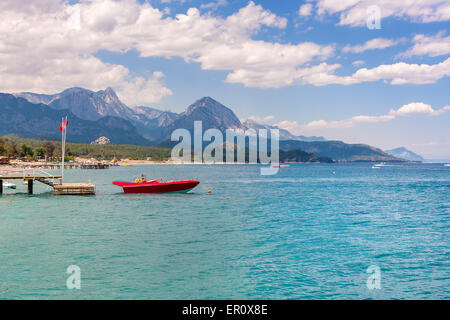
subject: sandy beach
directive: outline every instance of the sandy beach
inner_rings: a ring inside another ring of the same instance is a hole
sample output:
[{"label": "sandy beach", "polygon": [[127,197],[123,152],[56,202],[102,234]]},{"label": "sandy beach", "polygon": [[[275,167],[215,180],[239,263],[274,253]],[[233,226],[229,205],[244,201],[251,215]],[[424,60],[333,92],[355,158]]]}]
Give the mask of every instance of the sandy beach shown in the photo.
[{"label": "sandy beach", "polygon": [[4,165],[0,166],[0,175],[6,175],[11,174],[17,172],[23,172],[23,170],[18,168],[14,168],[13,166],[9,165]]},{"label": "sandy beach", "polygon": [[[19,160],[11,160],[10,164],[0,165],[0,175],[6,175],[14,173],[22,172],[27,169],[36,169],[47,170],[54,169],[62,164],[58,163],[52,162],[43,162],[33,161],[27,162]],[[146,165],[159,164],[173,164],[173,161],[162,161],[140,160],[121,159],[116,163],[120,166]],[[95,159],[76,157],[74,162],[66,163],[66,165],[76,164],[97,163],[102,161]],[[104,161],[104,163],[110,164],[110,161]]]}]

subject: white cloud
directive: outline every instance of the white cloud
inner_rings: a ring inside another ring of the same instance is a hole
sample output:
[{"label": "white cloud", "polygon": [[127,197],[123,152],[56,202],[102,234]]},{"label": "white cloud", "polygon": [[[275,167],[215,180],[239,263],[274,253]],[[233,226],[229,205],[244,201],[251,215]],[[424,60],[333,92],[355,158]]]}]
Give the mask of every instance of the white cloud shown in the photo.
[{"label": "white cloud", "polygon": [[[276,66],[267,70],[265,69],[256,69],[244,68],[236,70],[228,75],[226,81],[232,83],[243,83],[246,87],[277,88],[290,85],[307,84],[318,86],[323,86],[332,84],[351,85],[366,82],[371,82],[383,80],[392,85],[415,84],[428,84],[433,83],[446,76],[450,76],[450,57],[446,61],[432,65],[424,64],[409,64],[402,62],[396,63],[389,65],[382,65],[370,69],[366,68],[359,69],[351,75],[347,76],[339,76],[334,73],[342,66],[339,64],[328,64],[324,62],[314,66],[308,67],[304,67],[276,68]],[[359,60],[356,65],[363,64]],[[314,45],[312,45],[310,50],[314,50]],[[319,46],[315,49],[321,50]],[[303,44],[297,47],[303,46],[307,46]],[[274,57],[277,51],[275,50]]]},{"label": "white cloud", "polygon": [[118,89],[118,95],[123,102],[128,105],[137,106],[160,101],[163,97],[173,95],[172,91],[164,86],[160,81],[165,75],[161,72],[154,72],[152,77],[147,79],[140,77],[135,78],[132,82],[127,83]]},{"label": "white cloud", "polygon": [[228,4],[227,0],[218,0],[216,1],[215,1],[207,3],[200,5],[201,10],[202,9],[217,10],[220,6],[224,6]]},{"label": "white cloud", "polygon": [[365,64],[365,61],[363,60],[357,60],[353,62],[352,61],[352,65],[356,67],[359,67]]},{"label": "white cloud", "polygon": [[296,134],[301,132],[301,126],[297,121],[293,121],[285,120],[274,125],[282,129],[288,130],[291,133]]},{"label": "white cloud", "polygon": [[162,3],[168,4],[173,2],[177,2],[184,3],[188,0],[161,0]]},{"label": "white cloud", "polygon": [[434,110],[430,105],[420,102],[414,102],[405,105],[396,110],[392,108],[386,115],[375,116],[359,115],[343,120],[332,121],[318,120],[310,122],[305,125],[299,125],[295,127],[297,133],[305,131],[310,131],[322,129],[334,129],[349,128],[361,123],[376,123],[392,121],[398,117],[423,115],[430,116],[438,116],[450,110],[450,106],[446,106],[438,110]]},{"label": "white cloud", "polygon": [[[140,4],[133,0],[112,1],[108,0],[87,1],[71,6],[67,4],[59,4],[48,13],[45,8],[28,15],[16,8],[16,2],[7,0],[8,6],[15,9],[0,11],[0,76],[4,80],[0,89],[4,91],[35,90],[43,92],[60,90],[64,86],[78,85],[96,89],[100,86],[131,87],[124,84],[135,84],[137,79],[130,79],[129,72],[125,67],[103,63],[92,55],[101,49],[120,53],[136,48],[142,57],[180,57],[189,62],[199,62],[204,70],[231,70],[226,81],[243,83],[248,86],[273,87],[285,85],[284,75],[293,71],[298,67],[315,59],[324,59],[333,53],[333,46],[323,46],[308,42],[296,44],[280,44],[251,39],[263,26],[284,29],[287,23],[286,19],[277,16],[252,2],[234,14],[225,18],[201,15],[198,9],[192,8],[185,14],[178,14],[175,18],[165,17],[163,12],[150,6],[148,3]],[[66,72],[60,75],[63,81],[53,81],[54,76],[53,72],[43,73],[52,69]],[[98,73],[91,72],[92,68],[88,64],[95,64]],[[111,79],[113,83],[106,83],[102,80]],[[86,67],[78,67],[79,62]]]},{"label": "white cloud", "polygon": [[397,40],[388,39],[380,38],[376,38],[366,42],[362,45],[353,45],[355,46],[348,45],[343,48],[342,51],[346,53],[359,53],[370,50],[381,49],[397,45],[400,42]]},{"label": "white cloud", "polygon": [[390,80],[390,83],[395,85],[411,83],[412,84],[424,84],[433,83],[445,76],[450,76],[450,57],[448,59],[440,63],[432,65],[424,64],[409,64],[401,62],[390,65],[383,65],[370,69],[364,68],[357,71],[350,77],[357,82],[363,82],[383,80]]},{"label": "white cloud", "polygon": [[408,50],[398,55],[398,56],[403,57],[420,56],[427,55],[433,57],[450,54],[450,36],[444,37],[446,31],[442,31],[432,36],[426,36],[423,34],[418,34],[414,36],[413,41],[414,45]]},{"label": "white cloud", "polygon": [[311,15],[313,8],[312,4],[310,3],[308,3],[301,6],[300,7],[298,12],[300,16],[305,17]]},{"label": "white cloud", "polygon": [[374,5],[380,7],[381,18],[393,17],[408,20],[414,22],[426,23],[440,21],[446,21],[450,19],[450,4],[448,0],[413,0],[403,1],[381,0],[316,0],[317,13],[322,16],[326,14],[332,15],[339,14],[339,25],[362,26],[366,26],[368,16],[367,12],[367,8]]},{"label": "white cloud", "polygon": [[433,83],[446,76],[450,76],[450,57],[446,61],[432,65],[424,64],[409,64],[402,62],[389,65],[381,65],[372,69],[364,68],[359,69],[350,76],[338,76],[333,73],[341,66],[339,64],[329,65],[325,63],[310,68],[298,69],[294,76],[299,83],[320,86],[332,84],[350,85],[359,83],[383,80],[393,85],[412,84],[428,84]]},{"label": "white cloud", "polygon": [[368,123],[387,122],[395,119],[395,115],[369,116],[362,115],[356,116],[345,120],[333,121],[329,121],[321,120],[313,121],[300,127],[304,131],[315,130],[328,128],[334,128],[332,129],[341,128],[349,128],[354,126],[360,123]]},{"label": "white cloud", "polygon": [[[187,62],[198,62],[203,70],[224,70],[228,72],[225,82],[238,83],[248,87],[277,88],[289,85],[309,84],[319,86],[331,84],[349,85],[369,81],[387,80],[392,84],[415,83],[432,83],[450,74],[450,59],[434,65],[421,65],[401,63],[380,66],[370,69],[363,68],[348,77],[334,74],[340,68],[339,64],[328,64],[323,61],[334,55],[334,46],[306,42],[285,44],[252,39],[263,28],[286,29],[287,19],[276,15],[251,1],[237,12],[227,17],[216,17],[209,13],[203,14],[197,9],[191,8],[184,14],[178,14],[174,17],[167,17],[164,12],[154,8],[148,3],[139,3],[135,0],[107,0],[85,1],[72,5],[54,0],[45,0],[37,2],[2,0],[0,7],[0,85],[0,91],[34,91],[50,93],[73,86],[86,87],[93,90],[99,90],[109,86],[116,88],[124,99],[142,104],[155,102],[155,98],[169,95],[170,89],[156,86],[154,75],[146,78],[132,77],[129,70],[121,65],[104,63],[93,55],[100,50],[116,52],[125,52],[136,49],[142,57],[181,57]],[[156,90],[155,94],[150,94],[151,87]]]},{"label": "white cloud", "polygon": [[413,143],[412,146],[432,146],[445,145],[449,145],[450,143],[450,141],[446,142],[429,141],[428,142],[422,143]]},{"label": "white cloud", "polygon": [[403,116],[408,115],[431,115],[435,113],[436,112],[431,106],[431,105],[420,102],[419,103],[415,102],[417,103],[410,103],[406,105],[403,106],[397,110],[391,110],[390,114]]},{"label": "white cloud", "polygon": [[41,0],[37,1],[21,0],[2,0],[0,3],[0,12],[19,13],[33,14],[55,12],[59,11],[60,7],[60,0]]},{"label": "white cloud", "polygon": [[274,116],[270,115],[265,117],[251,116],[244,120],[244,121],[248,121],[253,122],[260,124],[267,124],[274,120]]},{"label": "white cloud", "polygon": [[[167,95],[170,89],[157,87],[158,78],[153,75],[147,79],[132,77],[125,66],[106,63],[92,55],[100,49],[120,50],[125,40],[118,37],[113,38],[111,34],[121,26],[132,24],[139,16],[139,6],[132,1],[118,2],[101,1],[78,4],[72,6],[55,1],[32,2],[31,8],[27,8],[28,1],[12,1],[4,0],[1,5],[3,10],[0,11],[0,69],[0,90],[9,92],[30,91],[45,93],[53,93],[74,86],[85,87],[96,91],[111,86],[123,92],[124,88],[133,88],[135,94],[142,97],[141,101],[146,103],[155,102],[155,97]],[[161,91],[153,94],[148,93],[151,86]],[[137,88],[143,80],[147,84]],[[132,96],[125,93],[124,96]]]}]

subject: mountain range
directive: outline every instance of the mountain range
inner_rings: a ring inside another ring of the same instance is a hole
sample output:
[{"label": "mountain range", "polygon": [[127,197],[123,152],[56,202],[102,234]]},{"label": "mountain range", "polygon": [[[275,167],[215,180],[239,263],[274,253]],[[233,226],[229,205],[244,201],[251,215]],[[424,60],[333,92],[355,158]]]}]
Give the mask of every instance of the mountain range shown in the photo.
[{"label": "mountain range", "polygon": [[417,154],[412,151],[407,149],[404,147],[400,147],[393,149],[384,151],[386,152],[386,153],[398,158],[404,159],[410,161],[417,161],[421,162],[426,160],[421,156]]},{"label": "mountain range", "polygon": [[254,121],[248,119],[242,123],[244,127],[248,128],[252,128],[256,130],[263,129],[269,130],[273,129],[277,129],[279,130],[279,134],[280,140],[289,140],[310,141],[308,142],[315,141],[326,141],[325,137],[319,136],[314,136],[310,137],[302,136],[296,136],[288,131],[288,130],[283,129],[276,126],[264,124],[260,124]]},{"label": "mountain range", "polygon": [[312,141],[314,142],[302,141],[287,140],[285,141],[280,141],[280,149],[288,151],[291,150],[302,150],[309,153],[312,153],[319,157],[329,157],[336,161],[402,161],[402,159],[388,154],[380,149],[364,144],[348,144],[341,141]]},{"label": "mountain range", "polygon": [[109,138],[112,144],[156,145],[170,145],[170,135],[176,128],[184,128],[192,131],[194,122],[201,120],[203,129],[216,128],[223,132],[227,129],[280,129],[280,149],[285,151],[300,150],[314,154],[318,157],[327,157],[340,161],[399,161],[398,157],[386,153],[379,149],[367,145],[359,144],[355,145],[337,141],[328,141],[322,137],[313,137],[297,136],[286,130],[271,125],[261,124],[249,120],[241,122],[232,110],[210,97],[203,97],[187,107],[185,111],[181,113],[160,110],[146,106],[131,108],[122,103],[112,88],[107,88],[96,92],[81,88],[71,88],[54,95],[47,95],[28,92],[13,94],[0,94],[0,135],[17,134],[27,137],[32,137],[58,139],[59,135],[58,129],[60,119],[67,114],[71,124],[68,139],[74,142],[89,143],[102,136]]},{"label": "mountain range", "polygon": [[34,104],[22,98],[18,98],[12,95],[0,93],[0,135],[17,134],[24,137],[60,140],[60,133],[58,129],[61,123],[62,117],[68,115],[70,126],[70,141],[81,143],[89,143],[102,136],[107,136],[117,144],[126,144],[147,145],[148,141],[140,135],[136,128],[128,121],[122,118],[110,116],[103,117],[96,121],[80,119],[68,110],[58,110],[51,108],[47,105],[42,103]]}]

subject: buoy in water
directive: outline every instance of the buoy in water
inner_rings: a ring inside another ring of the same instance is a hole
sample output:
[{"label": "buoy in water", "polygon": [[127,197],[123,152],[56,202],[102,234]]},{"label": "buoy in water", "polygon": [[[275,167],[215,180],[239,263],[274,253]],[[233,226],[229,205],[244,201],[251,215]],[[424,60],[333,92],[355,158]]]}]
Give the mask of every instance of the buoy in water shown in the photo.
[{"label": "buoy in water", "polygon": [[207,191],[209,195],[210,194],[213,192],[210,190]]}]

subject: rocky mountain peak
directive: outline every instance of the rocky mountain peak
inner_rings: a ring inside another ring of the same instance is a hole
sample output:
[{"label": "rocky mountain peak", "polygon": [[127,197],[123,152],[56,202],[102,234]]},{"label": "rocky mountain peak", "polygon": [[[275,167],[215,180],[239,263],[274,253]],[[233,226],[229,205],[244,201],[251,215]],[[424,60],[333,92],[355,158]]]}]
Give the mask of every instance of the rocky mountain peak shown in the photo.
[{"label": "rocky mountain peak", "polygon": [[231,111],[230,109],[226,107],[222,104],[210,97],[204,97],[200,99],[199,99],[189,106],[185,112],[186,113],[188,114],[193,112],[194,111],[199,108],[204,108],[213,111],[217,110],[222,111],[227,110]]},{"label": "rocky mountain peak", "polygon": [[211,125],[215,124],[217,128],[241,128],[242,126],[240,121],[231,109],[228,108],[219,102],[210,97],[204,97],[191,104],[181,116],[189,118],[189,121],[199,121],[210,122]]},{"label": "rocky mountain peak", "polygon": [[112,98],[114,100],[119,100],[119,99],[115,91],[110,87],[109,87],[105,89],[104,92],[106,96]]},{"label": "rocky mountain peak", "polygon": [[55,95],[56,96],[65,96],[75,94],[86,93],[91,92],[89,93],[94,93],[91,91],[83,88],[77,87],[73,87],[65,90],[60,93]]}]

